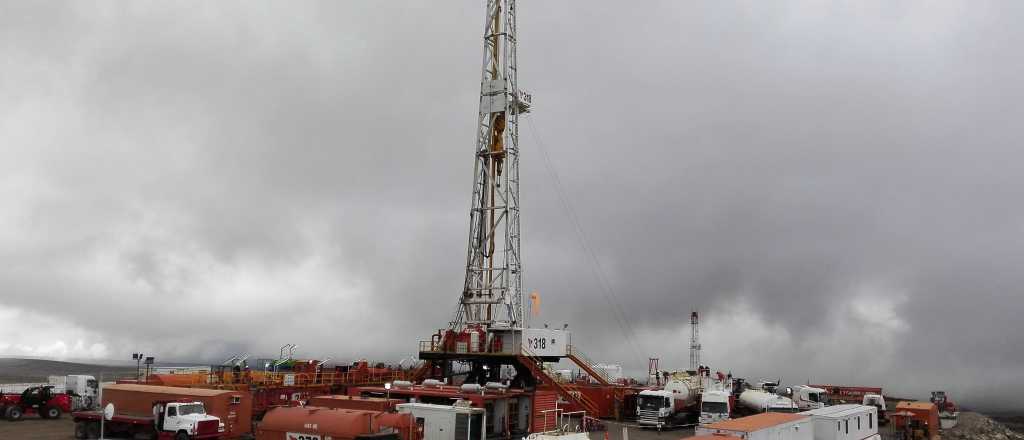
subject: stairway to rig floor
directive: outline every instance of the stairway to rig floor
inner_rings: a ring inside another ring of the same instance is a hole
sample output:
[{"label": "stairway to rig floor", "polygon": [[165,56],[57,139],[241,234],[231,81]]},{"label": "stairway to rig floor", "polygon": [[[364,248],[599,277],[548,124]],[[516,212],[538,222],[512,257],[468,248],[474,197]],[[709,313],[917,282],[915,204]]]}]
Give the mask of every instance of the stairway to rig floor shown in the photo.
[{"label": "stairway to rig floor", "polygon": [[598,414],[599,410],[596,404],[579,390],[577,386],[573,384],[561,383],[551,376],[542,368],[543,362],[541,359],[522,349],[522,353],[517,356],[519,362],[529,370],[535,378],[539,379],[543,384],[551,388],[567,401],[578,404],[581,407],[589,414]]},{"label": "stairway to rig floor", "polygon": [[597,371],[593,368],[594,362],[584,354],[575,346],[569,344],[567,352],[567,357],[576,364],[592,378],[603,385],[610,385],[610,381],[605,373]]}]

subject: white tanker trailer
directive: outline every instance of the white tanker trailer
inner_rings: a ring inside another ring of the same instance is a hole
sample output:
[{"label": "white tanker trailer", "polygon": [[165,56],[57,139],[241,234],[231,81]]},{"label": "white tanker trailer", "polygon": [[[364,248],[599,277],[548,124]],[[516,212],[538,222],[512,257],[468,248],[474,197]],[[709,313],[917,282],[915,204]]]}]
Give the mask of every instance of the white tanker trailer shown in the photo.
[{"label": "white tanker trailer", "polygon": [[655,427],[659,428],[680,425],[686,422],[686,414],[688,410],[695,407],[701,392],[699,377],[693,376],[672,377],[666,384],[662,390],[645,390],[640,392],[637,399],[638,424],[643,427]]},{"label": "white tanker trailer", "polygon": [[758,413],[765,412],[787,412],[794,413],[799,411],[799,407],[791,399],[768,392],[755,389],[748,389],[739,394],[739,405],[753,411]]}]

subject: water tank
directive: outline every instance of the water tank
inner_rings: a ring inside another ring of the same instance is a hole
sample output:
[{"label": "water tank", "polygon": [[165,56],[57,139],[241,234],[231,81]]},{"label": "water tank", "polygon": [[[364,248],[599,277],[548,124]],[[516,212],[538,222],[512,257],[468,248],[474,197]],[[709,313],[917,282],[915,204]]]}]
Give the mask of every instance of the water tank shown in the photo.
[{"label": "water tank", "polygon": [[392,386],[395,388],[401,389],[403,388],[407,389],[412,387],[412,382],[403,380],[397,380],[392,382]]}]

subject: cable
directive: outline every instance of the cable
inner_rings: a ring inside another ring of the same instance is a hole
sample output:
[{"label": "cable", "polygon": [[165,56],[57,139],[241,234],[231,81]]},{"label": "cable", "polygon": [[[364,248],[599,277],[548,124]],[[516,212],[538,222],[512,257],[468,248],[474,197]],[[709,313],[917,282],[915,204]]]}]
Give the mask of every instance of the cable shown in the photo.
[{"label": "cable", "polygon": [[619,303],[616,294],[611,288],[597,255],[588,243],[585,234],[577,216],[566,195],[557,172],[554,167],[545,145],[542,141],[531,117],[528,114],[526,118],[529,123],[532,137],[542,153],[546,168],[552,179],[560,202],[575,230],[576,235],[580,245],[591,260],[593,270],[601,288],[601,293],[612,310],[612,314],[627,340],[628,344],[638,358],[644,358],[637,349],[637,339],[624,310]]}]

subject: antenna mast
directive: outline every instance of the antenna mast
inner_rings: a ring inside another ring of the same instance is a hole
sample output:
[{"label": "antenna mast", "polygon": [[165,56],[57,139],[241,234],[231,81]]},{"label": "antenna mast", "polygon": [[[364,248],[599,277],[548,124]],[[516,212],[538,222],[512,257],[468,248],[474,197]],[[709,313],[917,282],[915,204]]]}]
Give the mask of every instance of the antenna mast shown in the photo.
[{"label": "antenna mast", "polygon": [[700,356],[701,346],[699,342],[699,317],[698,312],[694,310],[691,313],[690,321],[691,327],[690,360],[690,370],[695,371],[700,367]]}]

